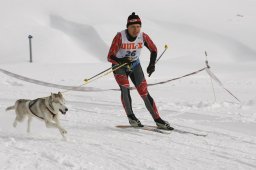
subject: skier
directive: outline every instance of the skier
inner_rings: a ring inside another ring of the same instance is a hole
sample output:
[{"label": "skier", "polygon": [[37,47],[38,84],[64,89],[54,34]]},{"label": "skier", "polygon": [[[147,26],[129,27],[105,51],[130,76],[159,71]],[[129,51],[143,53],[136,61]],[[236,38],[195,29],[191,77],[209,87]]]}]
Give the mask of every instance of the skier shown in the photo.
[{"label": "skier", "polygon": [[111,62],[113,67],[117,66],[121,64],[127,63],[128,64],[113,72],[115,77],[116,81],[120,87],[121,93],[121,101],[128,118],[130,124],[134,127],[144,127],[141,123],[136,117],[132,109],[132,102],[130,94],[129,83],[128,76],[135,86],[138,92],[144,101],[146,107],[150,113],[158,127],[163,129],[174,130],[167,121],[162,120],[160,116],[155,103],[153,99],[150,95],[147,89],[147,83],[142,69],[140,63],[139,57],[143,46],[147,47],[151,53],[149,66],[147,68],[147,72],[150,76],[155,70],[155,63],[157,56],[157,49],[155,45],[148,35],[140,31],[141,29],[141,21],[138,15],[137,16],[134,11],[128,18],[127,22],[126,29],[118,33],[114,38],[108,54],[108,61]]}]

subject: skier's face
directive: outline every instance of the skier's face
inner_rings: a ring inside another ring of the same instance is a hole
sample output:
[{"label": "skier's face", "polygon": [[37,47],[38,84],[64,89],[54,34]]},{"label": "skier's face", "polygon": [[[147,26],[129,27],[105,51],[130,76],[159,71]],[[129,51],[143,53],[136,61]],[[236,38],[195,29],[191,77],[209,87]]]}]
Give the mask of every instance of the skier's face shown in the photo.
[{"label": "skier's face", "polygon": [[140,32],[141,28],[141,25],[139,24],[132,24],[134,25],[129,25],[128,27],[128,31],[131,36],[133,37],[137,37]]}]

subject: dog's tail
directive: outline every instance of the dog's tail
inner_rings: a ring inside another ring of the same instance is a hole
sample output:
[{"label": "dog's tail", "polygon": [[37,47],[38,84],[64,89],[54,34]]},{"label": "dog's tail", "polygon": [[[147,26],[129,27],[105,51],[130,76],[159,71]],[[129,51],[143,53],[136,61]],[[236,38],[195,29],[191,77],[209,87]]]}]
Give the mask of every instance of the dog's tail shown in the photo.
[{"label": "dog's tail", "polygon": [[15,108],[15,106],[9,106],[11,107],[7,107],[6,110],[7,111],[16,109]]}]

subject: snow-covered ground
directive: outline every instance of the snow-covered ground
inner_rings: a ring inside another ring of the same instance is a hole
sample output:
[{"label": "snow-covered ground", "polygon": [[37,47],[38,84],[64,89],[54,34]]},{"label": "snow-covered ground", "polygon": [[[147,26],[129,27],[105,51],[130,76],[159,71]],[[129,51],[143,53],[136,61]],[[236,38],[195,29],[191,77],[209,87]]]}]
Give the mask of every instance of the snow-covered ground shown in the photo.
[{"label": "snow-covered ground", "polygon": [[[63,141],[57,129],[47,129],[41,121],[33,119],[31,133],[26,134],[26,123],[19,124],[16,129],[11,126],[16,115],[12,112],[5,112],[5,108],[13,104],[19,98],[34,98],[46,96],[62,90],[24,82],[0,73],[0,169],[14,170],[21,169],[163,169],[256,169],[256,49],[255,45],[256,23],[255,1],[251,0],[195,0],[191,1],[187,0],[157,0],[126,1],[116,0],[99,1],[79,0],[75,1],[61,0],[29,0],[23,1],[15,0],[5,1],[1,0],[0,5],[0,17],[2,26],[0,28],[0,68],[34,79],[57,84],[76,86],[82,84],[82,80],[100,72],[111,65],[105,61],[108,49],[114,35],[125,27],[127,16],[134,11],[140,15],[143,23],[143,31],[149,34],[158,46],[159,52],[163,50],[164,44],[169,44],[169,49],[156,66],[156,72],[146,80],[150,83],[162,81],[189,73],[204,67],[204,53],[206,49],[212,70],[229,90],[230,90],[241,100],[240,104],[214,82],[217,101],[215,103],[209,76],[204,72],[166,84],[150,87],[149,90],[156,102],[162,118],[168,120],[175,128],[208,135],[203,137],[173,132],[169,135],[133,129],[117,129],[116,125],[129,124],[121,104],[119,91],[80,92],[67,92],[65,96],[69,110],[66,116],[61,116],[61,123],[68,131],[68,141]],[[154,125],[153,121],[136,91],[132,91],[133,107],[138,118],[145,124]],[[119,88],[111,74],[88,85],[93,88],[102,89]],[[33,44],[34,64],[27,63],[28,57],[28,41],[26,37],[30,34],[34,35]],[[148,63],[149,52],[145,49],[141,57],[144,73]]]}]

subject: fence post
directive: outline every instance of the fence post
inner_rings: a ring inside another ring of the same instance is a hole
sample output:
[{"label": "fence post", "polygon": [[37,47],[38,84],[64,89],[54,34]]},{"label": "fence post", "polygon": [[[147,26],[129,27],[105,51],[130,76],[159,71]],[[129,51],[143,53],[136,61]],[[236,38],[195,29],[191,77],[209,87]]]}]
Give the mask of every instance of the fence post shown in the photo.
[{"label": "fence post", "polygon": [[28,36],[29,40],[29,46],[30,56],[30,60],[29,60],[31,64],[33,62],[32,57],[32,40],[33,36],[31,35]]}]

